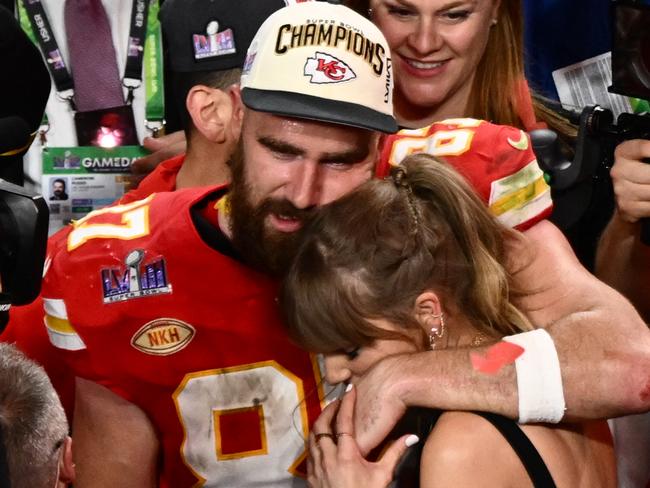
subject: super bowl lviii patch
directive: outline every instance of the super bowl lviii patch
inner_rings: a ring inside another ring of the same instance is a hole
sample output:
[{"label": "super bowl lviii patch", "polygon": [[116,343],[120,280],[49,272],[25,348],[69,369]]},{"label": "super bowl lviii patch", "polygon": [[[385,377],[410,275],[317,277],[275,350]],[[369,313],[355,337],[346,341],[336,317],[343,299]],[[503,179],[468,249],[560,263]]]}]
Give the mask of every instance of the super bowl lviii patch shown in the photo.
[{"label": "super bowl lviii patch", "polygon": [[158,257],[145,263],[145,250],[137,249],[130,252],[125,259],[125,265],[120,267],[105,268],[101,270],[101,275],[104,303],[112,303],[142,297],[173,292],[168,280],[164,257]]},{"label": "super bowl lviii patch", "polygon": [[194,55],[195,59],[201,59],[211,57],[215,57],[235,53],[236,49],[233,29],[229,29],[219,32],[219,24],[216,20],[208,23],[206,27],[206,34],[193,34]]},{"label": "super bowl lviii patch", "polygon": [[194,337],[195,333],[195,329],[188,323],[172,318],[159,318],[147,323],[136,332],[132,338],[131,343],[132,346],[142,352],[153,355],[169,355],[179,351],[186,347]]},{"label": "super bowl lviii patch", "polygon": [[314,56],[307,59],[304,69],[304,76],[310,76],[310,82],[319,84],[326,83],[337,83],[355,79],[356,75],[352,69],[344,62],[326,53],[320,52],[316,52]]}]

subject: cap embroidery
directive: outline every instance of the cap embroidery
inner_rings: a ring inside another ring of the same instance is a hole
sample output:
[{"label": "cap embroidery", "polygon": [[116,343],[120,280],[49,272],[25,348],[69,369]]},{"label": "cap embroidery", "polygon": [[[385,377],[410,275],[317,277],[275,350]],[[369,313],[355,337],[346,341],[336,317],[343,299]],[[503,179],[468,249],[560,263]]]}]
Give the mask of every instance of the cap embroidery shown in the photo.
[{"label": "cap embroidery", "polygon": [[236,50],[233,30],[229,28],[219,33],[219,23],[216,21],[210,21],[206,27],[206,35],[200,34],[193,34],[194,55],[196,60],[205,58],[221,56],[236,53]]},{"label": "cap embroidery", "polygon": [[352,69],[344,62],[331,55],[321,52],[316,52],[314,57],[307,58],[304,70],[304,76],[310,76],[310,82],[318,84],[329,83],[338,83],[355,79],[356,75]]}]

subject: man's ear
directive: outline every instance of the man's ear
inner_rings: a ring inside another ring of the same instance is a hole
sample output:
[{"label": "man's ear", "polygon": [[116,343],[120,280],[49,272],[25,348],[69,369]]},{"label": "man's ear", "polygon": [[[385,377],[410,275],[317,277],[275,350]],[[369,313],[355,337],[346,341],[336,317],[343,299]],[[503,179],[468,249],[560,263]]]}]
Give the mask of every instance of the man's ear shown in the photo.
[{"label": "man's ear", "polygon": [[427,290],[419,295],[416,299],[414,313],[417,321],[427,334],[430,332],[431,328],[440,326],[440,315],[442,310],[439,298],[433,291]]},{"label": "man's ear", "polygon": [[222,90],[202,85],[195,85],[190,90],[186,98],[186,104],[187,110],[197,131],[204,137],[210,141],[217,143],[222,143],[226,141],[227,133],[229,129],[233,109],[230,96]]},{"label": "man's ear", "polygon": [[244,115],[244,105],[241,96],[241,89],[239,84],[233,84],[226,89],[226,93],[230,99],[232,107],[232,112],[230,128],[232,137],[236,142],[240,138]]},{"label": "man's ear", "polygon": [[59,477],[57,486],[66,487],[70,484],[74,483],[75,479],[75,466],[73,462],[72,447],[72,440],[70,436],[67,436],[62,447],[62,453],[59,462]]}]

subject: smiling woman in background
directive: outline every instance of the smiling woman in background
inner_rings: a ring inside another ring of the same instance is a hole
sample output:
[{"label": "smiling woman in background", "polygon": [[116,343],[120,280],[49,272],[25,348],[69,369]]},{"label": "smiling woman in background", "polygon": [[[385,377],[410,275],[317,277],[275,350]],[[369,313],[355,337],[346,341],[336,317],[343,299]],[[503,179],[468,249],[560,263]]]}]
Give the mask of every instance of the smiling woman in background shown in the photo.
[{"label": "smiling woman in background", "polygon": [[346,4],[360,13],[369,16],[386,37],[390,47],[395,75],[394,105],[398,122],[406,128],[419,128],[448,118],[471,117],[517,127],[529,131],[540,127],[535,115],[559,132],[571,134],[572,130],[568,123],[538,102],[533,102],[524,74],[522,5],[519,0],[347,0]]}]

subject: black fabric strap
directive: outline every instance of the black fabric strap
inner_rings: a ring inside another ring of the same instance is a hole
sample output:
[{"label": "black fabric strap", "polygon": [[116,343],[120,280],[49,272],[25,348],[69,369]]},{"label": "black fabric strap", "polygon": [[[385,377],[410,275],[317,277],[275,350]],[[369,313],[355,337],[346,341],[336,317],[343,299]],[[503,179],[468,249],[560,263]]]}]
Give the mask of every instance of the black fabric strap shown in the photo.
[{"label": "black fabric strap", "polygon": [[132,11],[130,25],[130,30],[127,51],[127,59],[125,69],[124,78],[138,80],[142,80],[142,69],[147,25],[148,9],[148,0],[133,0],[132,5]]},{"label": "black fabric strap", "polygon": [[484,418],[497,428],[504,437],[509,443],[522,462],[535,488],[555,488],[556,486],[550,473],[545,463],[534,446],[517,423],[512,420],[496,414],[484,412],[472,412]]},{"label": "black fabric strap", "polygon": [[48,68],[53,79],[58,92],[62,92],[73,88],[73,81],[63,60],[59,46],[52,31],[49,20],[40,0],[23,0],[23,5],[29,16],[31,25],[46,62]]}]

